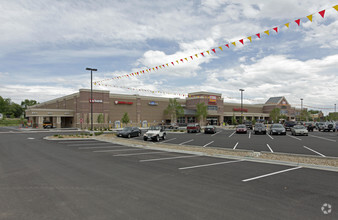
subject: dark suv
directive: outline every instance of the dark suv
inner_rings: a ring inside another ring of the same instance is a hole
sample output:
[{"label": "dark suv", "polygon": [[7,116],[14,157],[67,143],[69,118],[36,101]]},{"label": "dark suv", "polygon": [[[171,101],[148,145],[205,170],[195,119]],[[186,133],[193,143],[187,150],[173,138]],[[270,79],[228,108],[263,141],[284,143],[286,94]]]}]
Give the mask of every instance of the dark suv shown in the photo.
[{"label": "dark suv", "polygon": [[252,122],[250,121],[245,121],[244,124],[246,125],[247,129],[251,129],[252,130],[253,129]]},{"label": "dark suv", "polygon": [[295,121],[286,121],[285,120],[284,125],[285,130],[291,130],[291,126],[292,127],[297,124],[296,123]]}]

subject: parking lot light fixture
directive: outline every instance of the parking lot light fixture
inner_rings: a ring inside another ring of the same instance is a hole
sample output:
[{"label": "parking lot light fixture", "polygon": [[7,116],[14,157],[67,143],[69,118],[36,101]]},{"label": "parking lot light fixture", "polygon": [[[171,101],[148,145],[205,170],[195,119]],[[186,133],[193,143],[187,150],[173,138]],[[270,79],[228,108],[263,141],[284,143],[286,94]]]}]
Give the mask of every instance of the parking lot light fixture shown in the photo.
[{"label": "parking lot light fixture", "polygon": [[243,123],[243,93],[244,89],[239,89],[239,90],[241,93],[241,123]]},{"label": "parking lot light fixture", "polygon": [[302,117],[303,103],[303,98],[299,99],[301,100],[301,108],[300,117],[300,121],[302,121]]},{"label": "parking lot light fixture", "polygon": [[92,73],[93,71],[97,71],[97,69],[91,68],[86,68],[86,70],[91,71],[91,96],[90,100],[91,108],[91,129],[93,132],[93,92],[92,94],[93,87],[92,89],[93,85],[92,78]]}]

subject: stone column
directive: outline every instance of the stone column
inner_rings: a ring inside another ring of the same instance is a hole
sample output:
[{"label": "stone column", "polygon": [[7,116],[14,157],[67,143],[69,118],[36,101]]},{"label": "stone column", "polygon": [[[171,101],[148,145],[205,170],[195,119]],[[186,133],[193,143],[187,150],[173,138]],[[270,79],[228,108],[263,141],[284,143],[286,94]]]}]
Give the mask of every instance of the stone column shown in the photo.
[{"label": "stone column", "polygon": [[39,116],[38,119],[38,127],[39,129],[43,128],[43,116]]},{"label": "stone column", "polygon": [[61,117],[59,116],[57,116],[56,124],[56,128],[61,128]]}]

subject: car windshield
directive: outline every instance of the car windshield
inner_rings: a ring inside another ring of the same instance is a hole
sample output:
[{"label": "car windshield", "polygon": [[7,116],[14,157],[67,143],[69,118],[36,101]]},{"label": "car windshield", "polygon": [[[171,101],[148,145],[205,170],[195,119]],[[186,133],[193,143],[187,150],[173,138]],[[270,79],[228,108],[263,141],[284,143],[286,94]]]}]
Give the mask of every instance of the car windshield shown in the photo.
[{"label": "car windshield", "polygon": [[152,126],[148,129],[151,130],[160,130],[162,128],[159,126]]},{"label": "car windshield", "polygon": [[195,124],[189,124],[186,126],[191,127],[195,127]]},{"label": "car windshield", "polygon": [[130,127],[126,127],[122,129],[124,130],[122,131],[129,131],[133,129]]},{"label": "car windshield", "polygon": [[263,124],[255,124],[255,127],[263,127]]},{"label": "car windshield", "polygon": [[213,126],[209,125],[207,126],[205,127],[207,128],[215,128]]},{"label": "car windshield", "polygon": [[272,128],[282,128],[284,127],[280,124],[274,124],[273,123]]},{"label": "car windshield", "polygon": [[296,129],[304,129],[306,128],[302,125],[297,125],[293,127]]},{"label": "car windshield", "polygon": [[246,128],[246,126],[244,125],[238,125],[238,128]]}]

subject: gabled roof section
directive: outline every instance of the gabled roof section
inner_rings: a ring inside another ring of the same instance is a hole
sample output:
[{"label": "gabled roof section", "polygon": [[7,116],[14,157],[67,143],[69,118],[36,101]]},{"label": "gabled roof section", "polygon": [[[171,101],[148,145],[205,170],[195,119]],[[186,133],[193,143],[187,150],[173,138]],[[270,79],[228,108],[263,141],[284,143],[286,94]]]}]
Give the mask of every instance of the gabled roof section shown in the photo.
[{"label": "gabled roof section", "polygon": [[278,104],[283,100],[281,99],[286,99],[283,97],[270,97],[265,104]]}]

